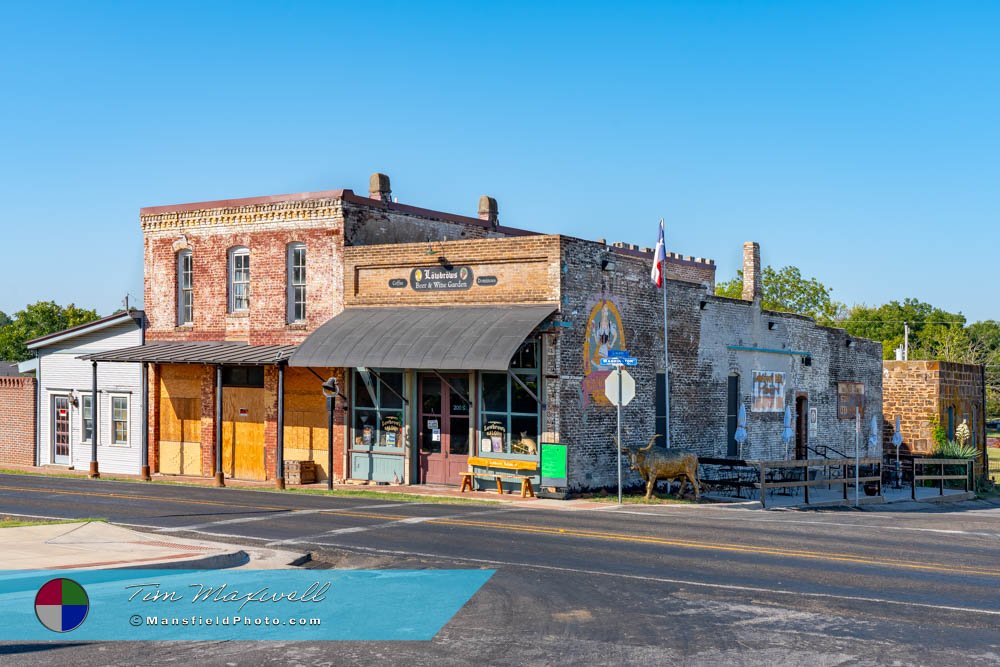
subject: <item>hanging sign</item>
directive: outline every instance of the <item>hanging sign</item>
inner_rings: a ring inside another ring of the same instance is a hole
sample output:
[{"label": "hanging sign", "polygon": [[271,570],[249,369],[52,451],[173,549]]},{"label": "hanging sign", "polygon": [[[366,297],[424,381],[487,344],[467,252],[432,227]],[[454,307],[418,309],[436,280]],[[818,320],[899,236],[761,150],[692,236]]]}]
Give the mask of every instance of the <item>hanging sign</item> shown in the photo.
[{"label": "hanging sign", "polygon": [[412,269],[410,277],[410,285],[414,291],[440,291],[467,290],[471,288],[474,277],[472,269],[466,266],[448,268],[438,266]]}]

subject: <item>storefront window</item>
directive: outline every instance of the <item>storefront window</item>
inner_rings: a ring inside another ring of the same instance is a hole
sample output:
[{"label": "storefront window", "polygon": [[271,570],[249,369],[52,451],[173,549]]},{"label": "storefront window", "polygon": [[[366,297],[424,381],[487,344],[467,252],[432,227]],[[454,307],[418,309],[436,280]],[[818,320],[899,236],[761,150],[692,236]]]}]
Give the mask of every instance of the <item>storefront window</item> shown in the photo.
[{"label": "storefront window", "polygon": [[522,345],[511,360],[511,370],[519,382],[506,373],[482,372],[481,377],[481,426],[478,453],[482,455],[508,454],[538,456],[539,417],[540,407],[531,392],[537,396],[539,391],[539,374],[536,342],[530,341]]},{"label": "storefront window", "polygon": [[402,450],[403,400],[403,373],[396,371],[366,371],[362,372],[355,370],[353,376],[352,388],[353,398],[353,450],[387,451]]}]

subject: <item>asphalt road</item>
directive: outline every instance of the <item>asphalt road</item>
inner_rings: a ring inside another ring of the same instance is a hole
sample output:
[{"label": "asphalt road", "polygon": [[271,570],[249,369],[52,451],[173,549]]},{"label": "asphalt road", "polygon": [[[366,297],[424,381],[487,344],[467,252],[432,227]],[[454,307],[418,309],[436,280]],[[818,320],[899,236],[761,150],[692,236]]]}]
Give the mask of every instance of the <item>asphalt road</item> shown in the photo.
[{"label": "asphalt road", "polygon": [[69,518],[97,517],[149,531],[250,544],[266,544],[313,552],[316,567],[490,567],[498,572],[431,642],[240,642],[41,644],[0,644],[0,664],[101,665],[105,664],[294,665],[361,664],[456,665],[533,664],[902,664],[957,665],[1000,664],[1000,506],[974,502],[903,512],[886,505],[880,510],[763,511],[714,505],[630,506],[593,511],[535,510],[499,505],[426,504],[229,489],[0,475],[0,513]]}]

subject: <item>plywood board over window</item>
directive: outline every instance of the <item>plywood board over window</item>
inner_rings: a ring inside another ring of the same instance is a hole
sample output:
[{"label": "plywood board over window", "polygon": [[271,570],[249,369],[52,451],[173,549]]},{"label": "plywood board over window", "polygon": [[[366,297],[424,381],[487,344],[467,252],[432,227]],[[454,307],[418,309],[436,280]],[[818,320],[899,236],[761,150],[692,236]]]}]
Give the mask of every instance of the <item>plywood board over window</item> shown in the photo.
[{"label": "plywood board over window", "polygon": [[838,417],[841,419],[854,419],[856,416],[856,411],[860,409],[860,414],[863,419],[865,414],[864,407],[864,384],[857,382],[837,382],[838,409]]},{"label": "plywood board over window", "polygon": [[187,475],[201,475],[201,388],[202,372],[200,367],[163,365],[160,370],[160,430],[159,451],[159,472],[164,474]]}]

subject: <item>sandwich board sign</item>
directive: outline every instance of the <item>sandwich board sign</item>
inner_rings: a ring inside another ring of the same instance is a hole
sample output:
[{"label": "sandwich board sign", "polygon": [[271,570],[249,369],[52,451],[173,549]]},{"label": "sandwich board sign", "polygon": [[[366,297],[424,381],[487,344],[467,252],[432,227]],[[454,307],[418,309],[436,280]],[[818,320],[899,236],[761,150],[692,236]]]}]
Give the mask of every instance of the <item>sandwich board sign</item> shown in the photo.
[{"label": "sandwich board sign", "polygon": [[541,447],[540,474],[541,486],[568,487],[567,460],[567,446],[563,444],[542,442]]}]

